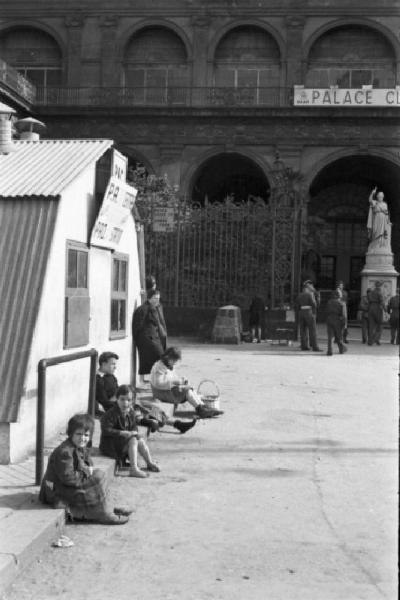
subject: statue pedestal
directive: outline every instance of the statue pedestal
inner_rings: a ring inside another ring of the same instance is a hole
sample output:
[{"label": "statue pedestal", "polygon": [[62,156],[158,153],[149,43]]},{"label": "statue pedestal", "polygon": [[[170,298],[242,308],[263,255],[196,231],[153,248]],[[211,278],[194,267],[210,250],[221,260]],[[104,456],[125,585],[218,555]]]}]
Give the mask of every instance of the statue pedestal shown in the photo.
[{"label": "statue pedestal", "polygon": [[367,251],[365,265],[361,273],[361,295],[364,296],[368,288],[374,288],[375,282],[379,280],[382,284],[382,291],[385,298],[388,298],[396,294],[396,284],[399,273],[394,269],[393,262],[393,255],[387,247],[382,248],[376,248]]}]

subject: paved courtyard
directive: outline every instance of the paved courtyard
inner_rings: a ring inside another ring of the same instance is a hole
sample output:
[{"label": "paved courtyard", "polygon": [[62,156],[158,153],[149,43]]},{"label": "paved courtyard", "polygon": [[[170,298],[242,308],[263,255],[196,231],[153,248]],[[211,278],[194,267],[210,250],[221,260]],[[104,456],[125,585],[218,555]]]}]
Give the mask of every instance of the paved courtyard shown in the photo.
[{"label": "paved courtyard", "polygon": [[195,385],[206,376],[218,382],[225,416],[200,422],[186,436],[166,431],[151,437],[151,448],[163,471],[145,480],[117,477],[112,488],[113,497],[131,503],[136,509],[127,526],[74,525],[66,527],[66,533],[76,544],[68,549],[48,548],[3,597],[7,600],[49,599],[82,600],[107,599],[180,600],[393,600],[397,597],[398,347],[385,343],[380,347],[366,347],[352,340],[347,355],[328,357],[323,353],[300,352],[297,347],[244,344],[236,347],[184,343],[181,370]]}]

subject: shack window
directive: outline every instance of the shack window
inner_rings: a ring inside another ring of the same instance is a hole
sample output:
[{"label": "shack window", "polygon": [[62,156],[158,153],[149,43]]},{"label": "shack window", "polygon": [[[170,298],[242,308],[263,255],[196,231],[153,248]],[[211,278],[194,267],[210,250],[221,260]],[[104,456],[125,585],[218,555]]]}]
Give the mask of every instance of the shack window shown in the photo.
[{"label": "shack window", "polygon": [[111,317],[110,338],[113,339],[126,336],[126,317],[127,309],[128,287],[128,257],[125,255],[115,254],[112,259],[111,303]]},{"label": "shack window", "polygon": [[83,244],[76,242],[68,241],[66,251],[66,282],[65,305],[64,344],[65,349],[87,345],[89,340],[90,302],[88,284],[88,259],[89,255],[88,248]]}]

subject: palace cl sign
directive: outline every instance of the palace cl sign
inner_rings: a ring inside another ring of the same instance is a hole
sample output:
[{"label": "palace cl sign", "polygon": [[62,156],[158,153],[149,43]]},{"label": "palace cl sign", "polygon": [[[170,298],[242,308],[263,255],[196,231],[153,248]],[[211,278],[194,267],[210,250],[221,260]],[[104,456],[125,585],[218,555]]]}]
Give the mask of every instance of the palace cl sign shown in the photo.
[{"label": "palace cl sign", "polygon": [[360,89],[318,88],[304,88],[300,86],[295,86],[294,91],[294,106],[345,107],[378,106],[393,107],[400,107],[400,87],[392,89],[380,89],[364,88]]}]

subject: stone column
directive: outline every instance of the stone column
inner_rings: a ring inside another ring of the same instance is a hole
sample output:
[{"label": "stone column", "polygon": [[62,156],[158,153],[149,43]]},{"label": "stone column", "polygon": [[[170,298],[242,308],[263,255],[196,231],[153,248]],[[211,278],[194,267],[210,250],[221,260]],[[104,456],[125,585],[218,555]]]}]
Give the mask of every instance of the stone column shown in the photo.
[{"label": "stone column", "polygon": [[205,89],[208,84],[208,76],[209,78],[207,55],[210,17],[199,16],[193,18],[192,22],[193,30],[193,46],[192,69],[192,85],[193,89],[192,96],[192,102],[194,105],[201,104],[204,99]]},{"label": "stone column", "polygon": [[81,67],[82,33],[85,20],[81,15],[74,16],[67,15],[64,22],[68,32],[68,37],[67,72],[67,76],[66,78],[68,87],[75,87],[84,86],[84,82],[81,81]]},{"label": "stone column", "polygon": [[101,77],[100,79],[102,87],[121,87],[121,67],[117,61],[117,38],[118,16],[107,16],[100,17],[101,39]]},{"label": "stone column", "polygon": [[361,296],[366,295],[367,288],[373,288],[376,281],[382,282],[382,291],[386,300],[391,296],[395,295],[397,280],[399,276],[393,265],[393,254],[390,248],[383,247],[379,248],[368,249],[366,256],[366,262],[361,274]]},{"label": "stone column", "polygon": [[305,21],[304,17],[300,16],[288,15],[286,18],[287,40],[286,73],[286,87],[293,88],[294,85],[299,85],[303,84],[303,67],[302,63],[303,53],[303,32]]}]

